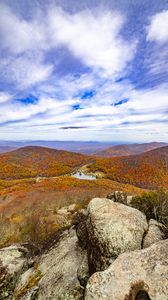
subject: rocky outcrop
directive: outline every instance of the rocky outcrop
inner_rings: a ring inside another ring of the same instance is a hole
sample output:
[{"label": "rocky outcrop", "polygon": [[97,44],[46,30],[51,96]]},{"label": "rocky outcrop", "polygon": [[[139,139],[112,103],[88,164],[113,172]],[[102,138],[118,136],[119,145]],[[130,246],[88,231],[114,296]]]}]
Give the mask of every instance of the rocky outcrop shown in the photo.
[{"label": "rocky outcrop", "polygon": [[86,289],[85,296],[85,300],[137,300],[167,300],[168,298],[168,240],[164,240],[149,247],[143,250],[134,251],[129,253],[125,253],[119,256],[111,265],[108,269],[102,272],[98,272],[92,275],[88,282]]},{"label": "rocky outcrop", "polygon": [[22,273],[26,270],[31,267],[31,266],[34,262],[29,256],[30,252],[29,251],[26,247],[19,245],[21,246],[14,246],[16,245],[1,249],[0,250],[0,298],[1,300],[6,299],[13,299],[14,291],[15,287],[17,284],[19,280]]},{"label": "rocky outcrop", "polygon": [[79,300],[83,299],[84,290],[81,284],[85,285],[88,278],[87,256],[87,252],[80,247],[78,241],[75,230],[73,228],[65,231],[60,237],[59,241],[53,244],[53,246],[42,255],[33,258],[29,257],[30,250],[22,246],[13,246],[6,248],[0,250],[0,300],[42,300],[46,299],[51,300]]},{"label": "rocky outcrop", "polygon": [[154,220],[150,220],[148,227],[145,215],[138,210],[118,202],[116,200],[125,201],[121,196],[121,192],[115,192],[115,202],[111,199],[101,198],[94,198],[89,204],[87,210],[82,210],[78,213],[74,212],[74,206],[69,207],[69,213],[74,214],[73,226],[69,230],[61,231],[48,244],[44,244],[40,250],[33,245],[28,244],[11,246],[0,250],[0,300],[92,300],[168,300],[168,259],[167,255],[168,251],[168,240],[160,241],[164,238],[161,229],[161,225]]},{"label": "rocky outcrop", "polygon": [[45,254],[41,257],[38,269],[41,271],[42,277],[38,284],[38,295],[37,299],[40,300],[48,299],[49,300],[79,300],[83,299],[83,290],[77,277],[77,270],[81,265],[83,260],[86,255],[86,251],[82,251],[78,243],[77,237],[74,229],[69,230],[71,231],[66,231],[61,238],[59,242],[55,245]]},{"label": "rocky outcrop", "polygon": [[163,239],[164,237],[163,231],[162,230],[163,226],[160,222],[159,224],[156,220],[151,219],[149,222],[148,232],[147,233],[144,238],[143,243],[143,248],[146,248],[155,243]]},{"label": "rocky outcrop", "polygon": [[118,256],[120,254],[125,252],[132,251],[137,249],[141,249],[142,242],[144,234],[147,230],[148,226],[145,215],[136,209],[126,206],[120,203],[114,202],[108,199],[104,198],[95,198],[89,203],[88,208],[87,226],[88,236],[88,256],[89,261],[90,273],[91,274],[97,271],[106,269]]}]

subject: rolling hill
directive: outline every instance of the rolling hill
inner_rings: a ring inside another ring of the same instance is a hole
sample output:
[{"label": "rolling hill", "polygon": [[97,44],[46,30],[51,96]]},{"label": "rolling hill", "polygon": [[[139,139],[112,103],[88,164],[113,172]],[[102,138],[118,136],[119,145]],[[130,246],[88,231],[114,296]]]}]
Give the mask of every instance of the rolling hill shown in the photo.
[{"label": "rolling hill", "polygon": [[90,171],[94,172],[99,171],[103,172],[107,178],[118,181],[119,182],[132,184],[144,188],[154,189],[157,188],[168,188],[168,146],[158,148],[138,155],[126,156],[107,158],[96,158],[96,162],[90,165]]},{"label": "rolling hill", "polygon": [[140,154],[157,148],[163,147],[167,145],[166,143],[156,142],[152,142],[152,143],[134,144],[125,144],[113,146],[104,150],[100,151],[99,151],[95,154],[96,156],[105,157],[125,156]]},{"label": "rolling hill", "polygon": [[6,153],[0,154],[0,179],[13,179],[34,178],[39,176],[44,177],[53,177],[71,173],[74,170],[86,164],[89,164],[89,171],[94,172],[98,171],[105,175],[103,177],[122,183],[126,183],[144,188],[152,189],[161,187],[166,188],[168,187],[168,146],[162,147],[136,155],[124,156],[107,158],[103,157],[88,156],[77,153],[36,146],[28,146]]},{"label": "rolling hill", "polygon": [[31,146],[23,147],[19,149],[9,152],[0,155],[0,179],[14,179],[27,178],[39,176],[44,176],[48,177],[61,175],[69,173],[75,168],[79,166],[89,162],[90,158],[81,154],[58,150],[43,147]]}]

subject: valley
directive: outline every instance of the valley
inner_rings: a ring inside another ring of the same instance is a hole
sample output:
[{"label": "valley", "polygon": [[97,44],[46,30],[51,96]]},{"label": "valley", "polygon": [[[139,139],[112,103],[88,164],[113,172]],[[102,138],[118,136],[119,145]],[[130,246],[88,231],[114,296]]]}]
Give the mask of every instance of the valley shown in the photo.
[{"label": "valley", "polygon": [[[42,147],[28,146],[9,152],[0,155],[0,232],[2,236],[0,246],[9,245],[15,242],[31,240],[41,242],[53,234],[60,229],[70,225],[72,221],[74,213],[80,209],[86,207],[92,197],[104,197],[113,190],[123,190],[129,194],[138,195],[142,194],[144,190],[132,185],[119,182],[106,178],[97,172],[91,172],[90,169],[96,161],[95,157]],[[66,208],[61,214],[60,209],[68,207],[74,204],[74,210],[72,214],[66,213]]]},{"label": "valley", "polygon": [[[1,237],[1,245],[9,245],[13,242],[32,240],[44,241],[49,234],[51,237],[54,232],[71,224],[75,212],[86,207],[92,197],[106,197],[108,193],[117,190],[121,190],[125,192],[129,195],[140,195],[149,189],[154,189],[159,187],[166,188],[168,177],[166,166],[168,151],[168,147],[163,147],[134,156],[125,156],[108,158],[104,158],[42,147],[33,146],[29,146],[8,152],[0,155],[0,213]],[[73,213],[67,213],[66,210],[70,205],[74,205]],[[33,235],[33,227],[37,223],[37,230]],[[60,210],[64,208],[62,212]]]}]

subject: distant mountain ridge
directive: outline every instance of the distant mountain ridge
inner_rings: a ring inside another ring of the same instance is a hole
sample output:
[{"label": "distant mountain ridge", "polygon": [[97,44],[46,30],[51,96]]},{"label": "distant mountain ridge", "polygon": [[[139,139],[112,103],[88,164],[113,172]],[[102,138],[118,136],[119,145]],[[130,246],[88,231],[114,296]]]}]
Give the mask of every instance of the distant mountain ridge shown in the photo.
[{"label": "distant mountain ridge", "polygon": [[0,153],[4,152],[9,151],[23,147],[32,145],[33,146],[48,147],[53,149],[70,151],[71,152],[76,152],[84,154],[94,154],[95,152],[103,150],[107,148],[115,145],[119,143],[113,142],[106,142],[86,141],[40,141],[42,140],[33,141],[29,140],[31,141],[0,141]]},{"label": "distant mountain ridge", "polygon": [[135,155],[162,147],[168,145],[167,143],[159,142],[150,142],[152,143],[134,144],[125,144],[113,146],[104,150],[96,152],[95,154],[96,156],[105,157],[125,156]]},{"label": "distant mountain ridge", "polygon": [[15,147],[9,146],[4,146],[6,145],[2,146],[4,145],[0,145],[0,153],[5,153],[6,152],[15,150]]}]

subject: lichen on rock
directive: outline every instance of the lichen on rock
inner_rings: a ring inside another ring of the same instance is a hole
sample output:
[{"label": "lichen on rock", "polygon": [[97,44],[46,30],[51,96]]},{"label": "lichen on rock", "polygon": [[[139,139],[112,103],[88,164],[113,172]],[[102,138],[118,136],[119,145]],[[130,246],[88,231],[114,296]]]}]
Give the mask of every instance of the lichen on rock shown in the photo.
[{"label": "lichen on rock", "polygon": [[144,291],[148,295],[150,300],[167,300],[168,298],[168,240],[164,240],[144,249],[122,254],[112,263],[108,269],[102,272],[97,272],[91,276],[86,287],[85,296],[85,300],[134,300],[145,299],[137,296],[140,291]]},{"label": "lichen on rock", "polygon": [[132,251],[137,249],[141,249],[141,246],[144,233],[147,231],[148,226],[145,215],[136,209],[127,206],[120,203],[114,202],[108,199],[104,198],[95,198],[89,203],[88,208],[87,228],[88,234],[88,245],[89,265],[91,274],[97,271],[106,269],[118,256],[120,254],[125,252]]}]

